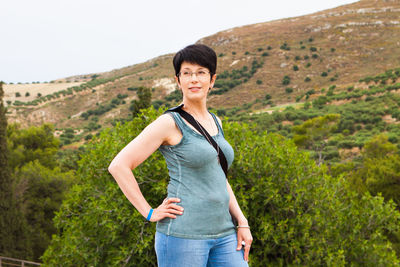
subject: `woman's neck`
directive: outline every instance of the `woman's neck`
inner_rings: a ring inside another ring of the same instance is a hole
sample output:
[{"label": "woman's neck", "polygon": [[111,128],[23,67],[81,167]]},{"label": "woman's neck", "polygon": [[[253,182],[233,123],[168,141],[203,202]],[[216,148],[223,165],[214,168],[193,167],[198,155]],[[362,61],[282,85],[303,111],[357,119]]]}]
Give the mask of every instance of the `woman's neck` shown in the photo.
[{"label": "woman's neck", "polygon": [[206,103],[205,101],[193,102],[186,100],[184,100],[183,103],[184,104],[183,109],[189,113],[196,116],[199,119],[204,118],[208,118],[208,112],[207,108]]}]

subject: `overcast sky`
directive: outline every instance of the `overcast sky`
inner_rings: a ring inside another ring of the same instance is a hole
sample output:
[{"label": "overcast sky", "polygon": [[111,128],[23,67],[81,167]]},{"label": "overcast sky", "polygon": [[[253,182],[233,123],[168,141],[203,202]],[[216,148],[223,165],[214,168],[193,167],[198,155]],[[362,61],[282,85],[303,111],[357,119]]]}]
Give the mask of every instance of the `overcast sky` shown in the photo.
[{"label": "overcast sky", "polygon": [[0,79],[8,83],[15,82],[49,81],[59,78],[80,74],[108,71],[148,60],[159,55],[175,52],[184,47],[195,42],[201,38],[233,27],[308,14],[350,3],[357,2],[353,0],[280,0],[276,1],[258,0],[198,0],[165,0],[142,1],[130,0],[0,0]]}]

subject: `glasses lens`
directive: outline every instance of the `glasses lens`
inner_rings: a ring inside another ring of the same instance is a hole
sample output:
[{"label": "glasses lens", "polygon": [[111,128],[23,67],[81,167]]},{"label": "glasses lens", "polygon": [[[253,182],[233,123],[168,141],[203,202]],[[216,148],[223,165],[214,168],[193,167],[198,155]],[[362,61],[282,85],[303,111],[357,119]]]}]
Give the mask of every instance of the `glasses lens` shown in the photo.
[{"label": "glasses lens", "polygon": [[199,79],[206,79],[208,75],[208,72],[201,70],[199,71],[197,71],[196,74]]},{"label": "glasses lens", "polygon": [[201,70],[194,72],[188,71],[184,71],[180,72],[180,77],[184,79],[189,79],[195,74],[198,79],[207,79],[209,74],[209,72],[202,70]]}]

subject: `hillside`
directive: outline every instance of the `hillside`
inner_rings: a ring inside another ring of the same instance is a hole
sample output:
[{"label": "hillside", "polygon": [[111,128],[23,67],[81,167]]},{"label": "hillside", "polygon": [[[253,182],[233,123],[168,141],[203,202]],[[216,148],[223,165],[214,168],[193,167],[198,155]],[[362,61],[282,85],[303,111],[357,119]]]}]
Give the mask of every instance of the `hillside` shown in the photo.
[{"label": "hillside", "polygon": [[[359,83],[360,79],[375,75],[400,66],[400,1],[366,0],[304,16],[278,20],[230,29],[201,39],[197,43],[204,43],[214,48],[218,55],[218,82],[209,99],[210,106],[219,109],[231,109],[237,107],[244,107],[245,111],[255,113],[272,107],[305,101],[305,95],[310,95],[311,99],[317,97],[323,89],[336,85],[336,92],[344,91],[350,86],[362,89],[368,88],[367,83]],[[66,85],[59,91],[55,88],[50,95],[34,100],[25,97],[24,93],[15,104],[15,99],[7,98],[11,103],[8,107],[10,121],[16,121],[26,126],[50,122],[55,124],[58,129],[72,128],[77,132],[83,131],[83,135],[96,132],[100,126],[109,126],[115,119],[129,117],[129,102],[136,98],[135,87],[144,86],[152,88],[153,100],[166,104],[165,96],[172,94],[168,103],[173,104],[175,86],[173,77],[172,54],[157,57],[146,62],[108,72],[64,78],[53,84]],[[111,101],[117,103],[99,115],[87,120],[81,117],[81,113],[110,105]],[[6,95],[12,90],[14,85],[5,85]],[[68,82],[78,82],[74,87]],[[312,90],[313,94],[306,94]]]}]

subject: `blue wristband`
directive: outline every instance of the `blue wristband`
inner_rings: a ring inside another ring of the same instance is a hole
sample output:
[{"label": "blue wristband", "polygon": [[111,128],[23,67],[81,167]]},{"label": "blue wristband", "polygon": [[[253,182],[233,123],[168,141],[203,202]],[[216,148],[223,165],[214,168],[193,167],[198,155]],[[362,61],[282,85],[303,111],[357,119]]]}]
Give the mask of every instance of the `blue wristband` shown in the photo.
[{"label": "blue wristband", "polygon": [[148,215],[146,219],[149,221],[150,221],[153,211],[153,209],[151,208]]}]

